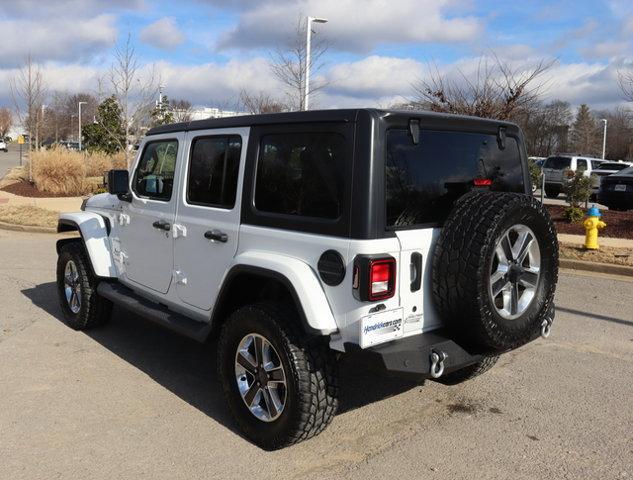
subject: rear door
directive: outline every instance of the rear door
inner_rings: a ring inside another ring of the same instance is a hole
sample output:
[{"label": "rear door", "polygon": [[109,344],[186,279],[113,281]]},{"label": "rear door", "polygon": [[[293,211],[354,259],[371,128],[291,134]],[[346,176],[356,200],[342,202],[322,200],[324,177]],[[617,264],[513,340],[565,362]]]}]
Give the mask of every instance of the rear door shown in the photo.
[{"label": "rear door", "polygon": [[184,179],[177,212],[174,248],[175,257],[174,270],[179,298],[184,302],[201,310],[210,310],[215,301],[223,278],[237,250],[240,218],[240,196],[245,156],[249,133],[249,128],[233,128],[190,132],[188,142],[190,146],[182,170]]},{"label": "rear door", "polygon": [[441,320],[436,313],[433,304],[431,271],[434,245],[439,237],[441,227],[452,210],[456,201],[474,188],[485,188],[495,191],[525,192],[523,171],[518,141],[513,137],[507,137],[505,149],[500,150],[495,135],[476,133],[421,130],[419,143],[414,145],[407,130],[392,129],[387,131],[385,170],[386,184],[386,228],[394,231],[400,243],[399,274],[399,286],[400,302],[404,310],[404,333],[432,329],[440,325]]},{"label": "rear door", "polygon": [[560,184],[563,183],[563,179],[564,171],[572,166],[570,157],[565,157],[556,156],[552,157],[548,157],[545,162],[543,168],[546,183],[556,183]]}]

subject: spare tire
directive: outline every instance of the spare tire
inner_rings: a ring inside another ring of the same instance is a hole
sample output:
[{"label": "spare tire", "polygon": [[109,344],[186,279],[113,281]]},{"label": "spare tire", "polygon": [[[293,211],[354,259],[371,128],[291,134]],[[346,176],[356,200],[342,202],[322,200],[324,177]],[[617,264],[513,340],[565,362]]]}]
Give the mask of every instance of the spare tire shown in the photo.
[{"label": "spare tire", "polygon": [[547,211],[542,204],[531,196],[522,194],[491,192],[475,192],[466,196],[457,204],[444,225],[434,253],[432,278],[435,303],[441,316],[461,341],[481,351],[499,352],[517,347],[537,337],[544,320],[552,315],[554,297],[558,274],[558,244],[555,228]]}]

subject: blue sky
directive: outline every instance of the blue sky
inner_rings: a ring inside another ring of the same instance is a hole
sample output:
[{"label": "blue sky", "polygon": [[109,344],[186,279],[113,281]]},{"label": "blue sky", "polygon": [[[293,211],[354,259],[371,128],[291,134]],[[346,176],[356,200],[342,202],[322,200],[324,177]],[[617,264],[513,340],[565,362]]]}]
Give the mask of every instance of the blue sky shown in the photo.
[{"label": "blue sky", "polygon": [[96,90],[97,78],[103,78],[112,59],[113,46],[130,35],[142,65],[154,64],[170,97],[190,99],[194,104],[234,104],[241,88],[281,95],[283,90],[270,73],[268,65],[271,50],[287,42],[300,15],[326,16],[330,23],[318,26],[317,34],[332,43],[323,69],[317,74],[329,84],[316,101],[322,107],[385,105],[410,97],[412,80],[427,77],[430,63],[447,75],[472,75],[482,55],[497,55],[520,72],[542,59],[557,62],[548,73],[546,97],[567,100],[575,105],[586,102],[597,108],[613,107],[622,103],[617,84],[617,71],[633,67],[633,2],[620,0],[507,2],[467,0],[64,0],[43,3],[37,0],[1,0],[0,19],[0,104],[9,102],[8,81],[29,51],[41,65],[50,90]]}]

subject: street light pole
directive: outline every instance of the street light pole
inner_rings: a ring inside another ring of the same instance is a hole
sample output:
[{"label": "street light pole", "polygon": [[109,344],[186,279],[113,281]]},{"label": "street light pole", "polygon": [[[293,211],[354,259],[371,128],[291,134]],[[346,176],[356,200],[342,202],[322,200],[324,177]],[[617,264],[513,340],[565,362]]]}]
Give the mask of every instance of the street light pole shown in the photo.
[{"label": "street light pole", "polygon": [[602,119],[603,124],[604,122],[603,137],[602,157],[603,161],[605,159],[606,151],[606,146],[607,126],[607,119]]},{"label": "street light pole", "polygon": [[309,85],[310,78],[311,56],[311,45],[312,23],[326,23],[329,21],[323,18],[307,17],[307,27],[306,50],[305,80],[304,107],[303,109],[307,111],[309,108],[309,92],[310,94]]},{"label": "street light pole", "polygon": [[83,150],[82,149],[82,134],[81,129],[82,125],[81,118],[82,108],[82,104],[86,104],[88,102],[83,101],[79,101],[78,104],[78,129],[79,137],[78,141],[79,147],[79,151]]}]

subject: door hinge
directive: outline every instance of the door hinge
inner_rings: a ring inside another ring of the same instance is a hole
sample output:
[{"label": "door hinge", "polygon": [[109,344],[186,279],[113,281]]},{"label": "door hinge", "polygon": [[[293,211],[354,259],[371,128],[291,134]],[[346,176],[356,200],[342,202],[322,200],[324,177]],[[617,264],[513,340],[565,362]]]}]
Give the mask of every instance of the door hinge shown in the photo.
[{"label": "door hinge", "polygon": [[184,237],[188,236],[187,235],[187,230],[186,226],[179,224],[174,224],[172,230],[172,231],[173,238]]},{"label": "door hinge", "polygon": [[130,216],[126,214],[122,213],[120,213],[118,217],[118,222],[120,226],[130,225]]},{"label": "door hinge", "polygon": [[183,272],[179,270],[174,270],[173,272],[173,276],[175,283],[183,285],[187,285],[187,279]]}]

